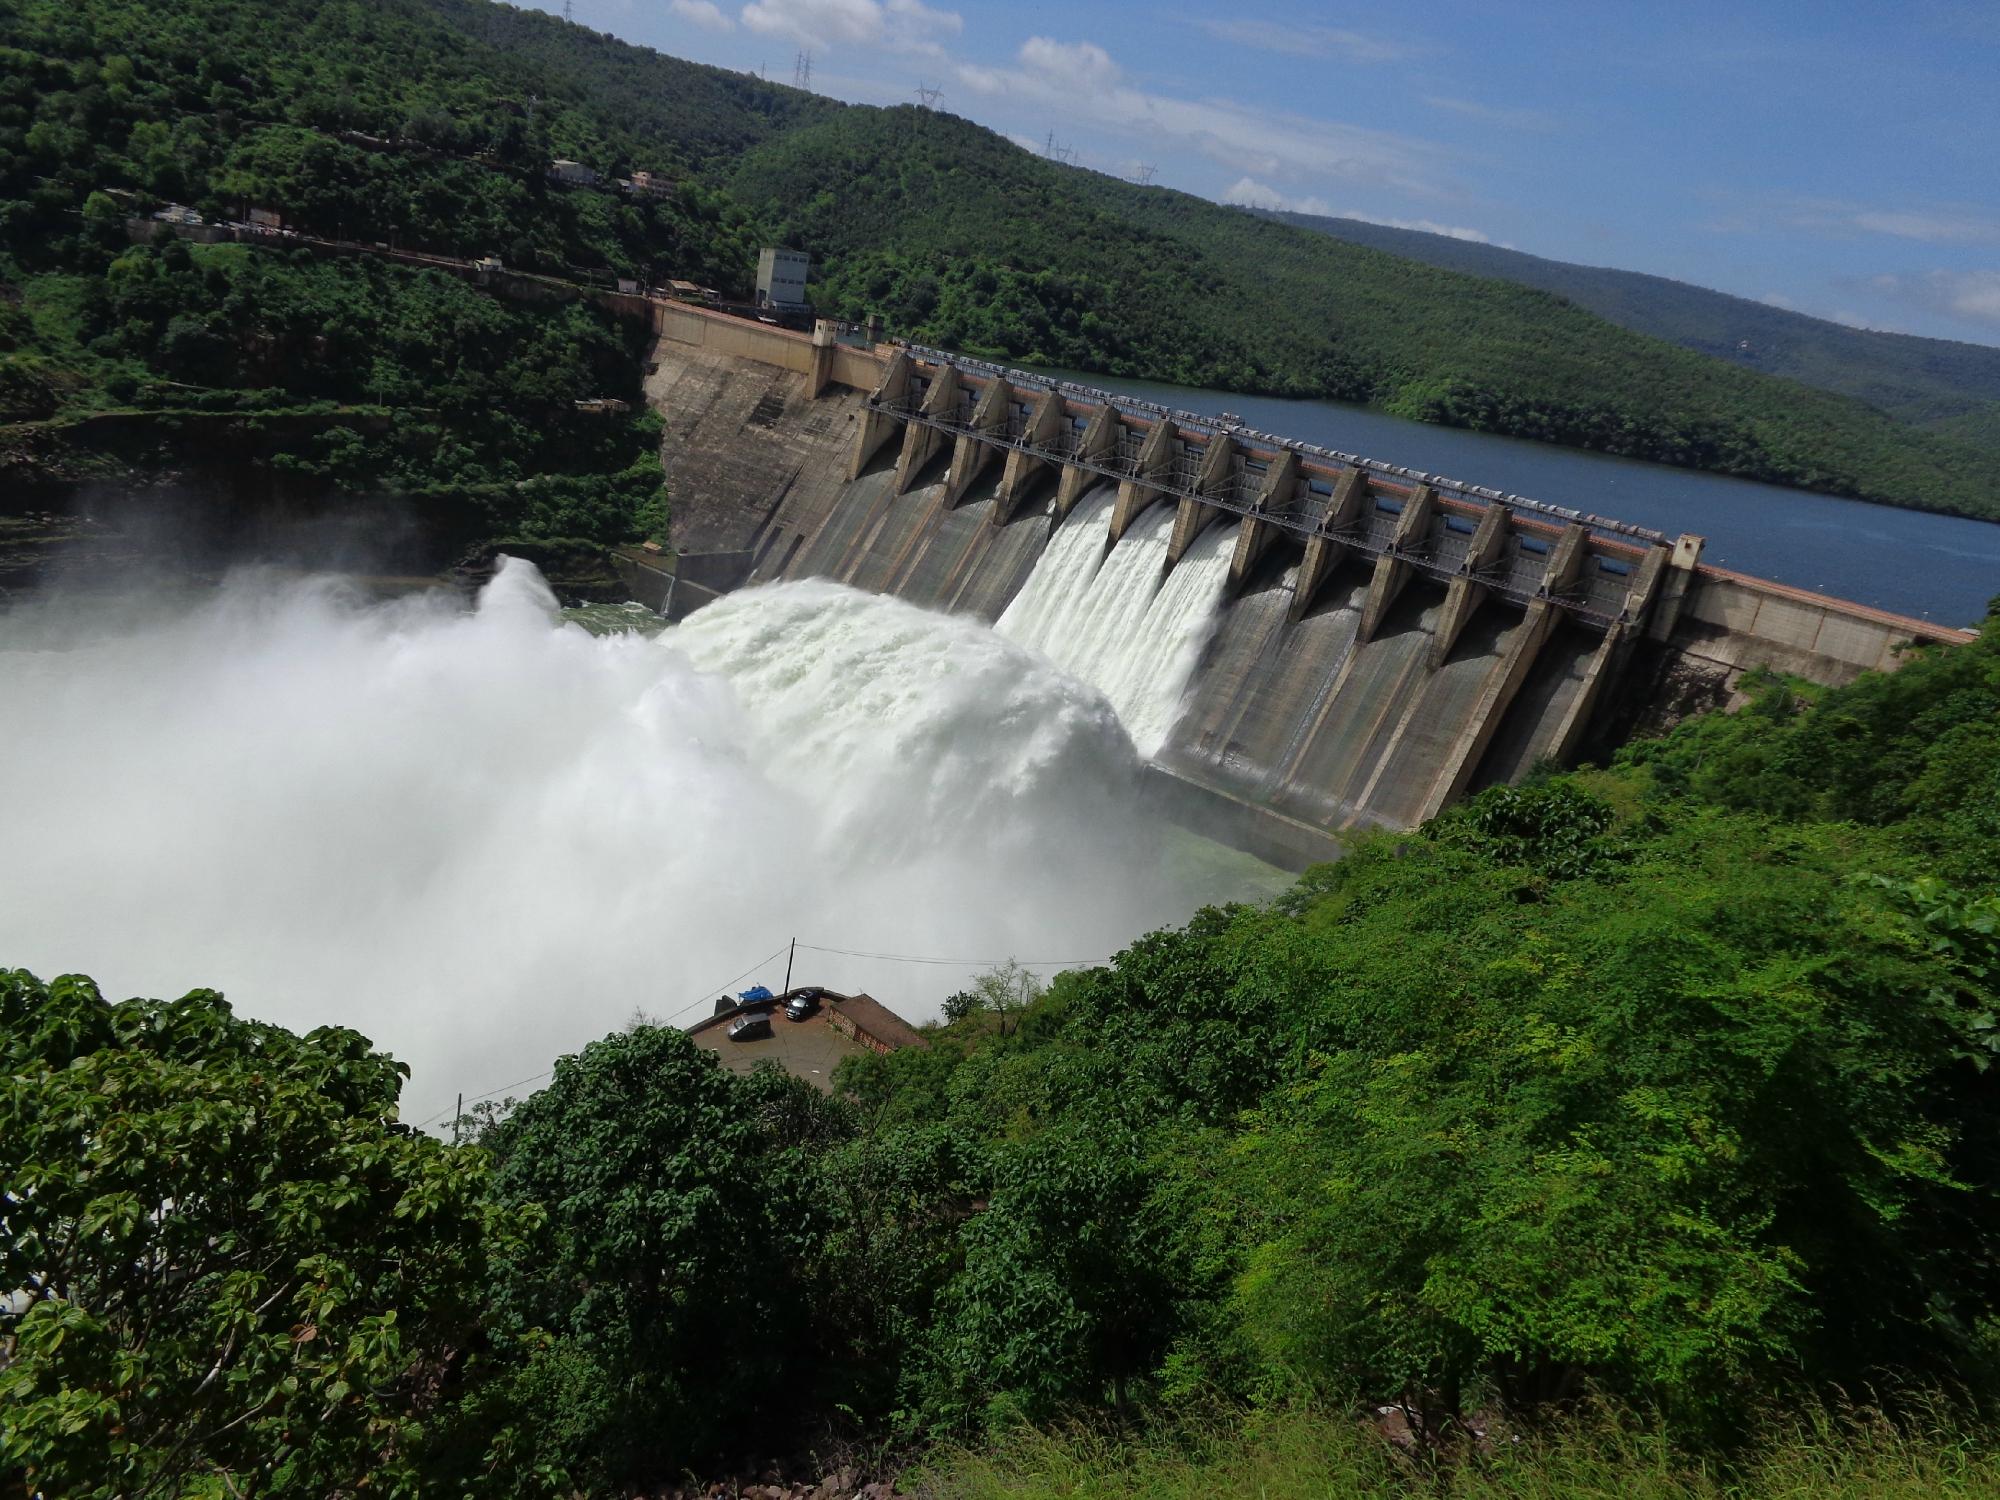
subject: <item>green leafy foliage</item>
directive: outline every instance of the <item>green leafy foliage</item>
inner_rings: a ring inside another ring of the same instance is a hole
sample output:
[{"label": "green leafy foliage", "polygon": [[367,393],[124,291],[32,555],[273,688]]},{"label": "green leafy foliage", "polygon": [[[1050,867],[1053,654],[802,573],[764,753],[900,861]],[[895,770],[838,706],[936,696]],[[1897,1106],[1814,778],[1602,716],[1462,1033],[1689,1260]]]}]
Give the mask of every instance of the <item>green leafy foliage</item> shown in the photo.
[{"label": "green leafy foliage", "polygon": [[1635,745],[1620,753],[1621,764],[1648,769],[1657,783],[1727,807],[1784,817],[1850,821],[1891,829],[1898,842],[1928,862],[1932,872],[1962,884],[1989,887],[2000,882],[2000,626],[1990,619],[1970,646],[1915,649],[1894,673],[1870,674],[1834,693],[1815,692],[1772,678],[1744,683],[1752,698],[1743,712],[1698,717],[1663,739]]},{"label": "green leafy foliage", "polygon": [[[928,1046],[843,1063],[833,1097],[769,1069],[734,1077],[680,1032],[642,1024],[561,1061],[543,1093],[476,1119],[480,1144],[456,1151],[389,1126],[398,1070],[343,1031],[299,1037],[233,1020],[212,996],[105,1007],[83,981],[6,980],[5,1276],[30,1290],[1,1379],[7,1460],[53,1492],[110,1493],[225,1474],[282,1493],[356,1482],[516,1494],[614,1493],[763,1444],[990,1435],[1018,1421],[1392,1403],[1422,1441],[1445,1445],[1481,1411],[1535,1423],[1608,1398],[1685,1447],[1727,1446],[1744,1411],[1807,1410],[1861,1389],[1919,1415],[1926,1389],[1990,1400],[2000,1379],[2000,1198],[1989,1166],[2000,1146],[2000,923],[1977,787],[1989,775],[1990,638],[1806,699],[1771,683],[1739,714],[1691,726],[1614,766],[1489,791],[1418,831],[1368,836],[1270,906],[1209,909],[1035,995],[1018,969],[990,974]],[[1861,776],[1857,740],[1877,746],[1881,777]]]},{"label": "green leafy foliage", "polygon": [[71,1496],[226,1492],[318,1496],[359,1485],[407,1490],[424,1471],[426,1425],[450,1395],[478,1376],[480,1301],[491,1252],[531,1227],[534,1213],[497,1210],[486,1195],[483,1160],[400,1128],[393,1119],[404,1070],[353,1032],[325,1027],[305,1037],[235,1018],[217,994],[198,990],[179,1000],[105,1004],[89,981],[72,976],[45,985],[20,970],[0,975],[0,1283],[22,1292],[0,1319],[0,1466],[36,1493]]},{"label": "green leafy foliage", "polygon": [[[784,1412],[786,1353],[803,1327],[800,1267],[770,1249],[788,1228],[779,1155],[786,1145],[822,1140],[828,1125],[794,1079],[733,1079],[677,1029],[639,1025],[558,1062],[553,1081],[482,1138],[495,1157],[494,1192],[504,1204],[546,1204],[546,1227],[503,1266],[496,1300],[499,1323],[520,1360],[509,1395],[524,1416],[514,1434],[538,1467],[596,1484],[662,1471],[711,1455],[743,1426]],[[542,1419],[558,1409],[569,1417],[553,1428]]]}]

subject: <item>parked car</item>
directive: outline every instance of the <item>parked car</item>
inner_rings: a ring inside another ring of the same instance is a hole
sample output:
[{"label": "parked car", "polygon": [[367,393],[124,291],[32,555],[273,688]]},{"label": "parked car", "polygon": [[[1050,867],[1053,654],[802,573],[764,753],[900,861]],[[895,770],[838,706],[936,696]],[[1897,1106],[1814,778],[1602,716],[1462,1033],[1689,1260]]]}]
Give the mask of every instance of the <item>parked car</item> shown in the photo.
[{"label": "parked car", "polygon": [[789,1020],[796,1022],[803,1021],[813,1014],[819,1007],[823,991],[817,988],[795,991],[786,1002],[785,1011]]},{"label": "parked car", "polygon": [[770,1014],[760,1013],[742,1015],[727,1028],[727,1034],[731,1041],[742,1042],[771,1038],[772,1033]]}]

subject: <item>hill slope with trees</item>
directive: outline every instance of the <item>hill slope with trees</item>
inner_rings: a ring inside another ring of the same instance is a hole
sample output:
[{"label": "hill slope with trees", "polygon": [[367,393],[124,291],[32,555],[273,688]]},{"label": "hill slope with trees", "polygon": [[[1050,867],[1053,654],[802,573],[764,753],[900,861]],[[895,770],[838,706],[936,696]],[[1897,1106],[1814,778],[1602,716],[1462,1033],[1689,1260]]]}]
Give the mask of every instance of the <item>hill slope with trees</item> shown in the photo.
[{"label": "hill slope with trees", "polygon": [[[0,16],[0,271],[28,320],[1,331],[0,417],[19,421],[135,403],[106,390],[102,325],[43,310],[97,299],[41,284],[47,275],[98,281],[118,255],[122,217],[167,199],[217,218],[265,206],[308,232],[476,255],[555,275],[681,276],[745,292],[757,244],[784,239],[816,255],[820,300],[841,313],[885,312],[894,331],[978,353],[1241,390],[1364,401],[1401,415],[1925,508],[2000,517],[2000,451],[1980,447],[1981,411],[1924,431],[1862,402],[1733,366],[1616,327],[1559,297],[1421,265],[1190,197],[1054,165],[960,119],[917,110],[853,107],[636,48],[540,13],[468,0],[198,0],[163,8],[121,0],[19,0]],[[673,181],[658,197],[553,183],[545,169],[558,156],[581,160],[607,179],[643,168]],[[249,339],[262,337],[257,310],[237,303]]]},{"label": "hill slope with trees", "polygon": [[1750,368],[1859,399],[1913,424],[1967,433],[1987,426],[2000,438],[2000,347],[1856,328],[1760,302],[1649,274],[1557,261],[1490,244],[1356,220],[1271,211],[1266,217],[1443,269],[1499,279],[1553,293],[1618,325]]}]

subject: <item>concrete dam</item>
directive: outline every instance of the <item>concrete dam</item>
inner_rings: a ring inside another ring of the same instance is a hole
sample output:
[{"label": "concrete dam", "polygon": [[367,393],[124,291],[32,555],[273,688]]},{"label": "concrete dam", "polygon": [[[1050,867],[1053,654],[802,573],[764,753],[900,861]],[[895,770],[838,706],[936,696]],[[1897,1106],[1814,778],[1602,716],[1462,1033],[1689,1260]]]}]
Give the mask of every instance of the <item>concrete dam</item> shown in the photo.
[{"label": "concrete dam", "polygon": [[721,592],[751,583],[818,576],[983,620],[1103,689],[1121,714],[1172,813],[1213,836],[1293,867],[1330,855],[1343,828],[1414,825],[1484,785],[1518,780],[1540,761],[1570,762],[1696,709],[1729,701],[1742,672],[1765,666],[1833,684],[1887,666],[1908,642],[1964,640],[1960,633],[1701,564],[1702,538],[1671,536],[1070,384],[910,345],[849,345],[824,323],[809,337],[679,304],[653,304],[656,344],[647,392],[664,419],[675,559],[631,552],[624,561],[635,595],[680,617]]}]

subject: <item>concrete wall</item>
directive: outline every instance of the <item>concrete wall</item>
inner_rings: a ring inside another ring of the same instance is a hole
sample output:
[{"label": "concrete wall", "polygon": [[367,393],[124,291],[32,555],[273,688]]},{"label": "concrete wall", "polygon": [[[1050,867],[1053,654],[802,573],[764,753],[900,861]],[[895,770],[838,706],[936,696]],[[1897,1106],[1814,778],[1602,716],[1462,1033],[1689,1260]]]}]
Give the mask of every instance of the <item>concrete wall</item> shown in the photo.
[{"label": "concrete wall", "polygon": [[1902,649],[1914,642],[1960,643],[1971,639],[1971,633],[1939,627],[1834,598],[1721,569],[1701,567],[1670,639],[1677,652],[1727,671],[1731,686],[1744,670],[1764,667],[1836,686],[1870,670],[1894,670]]},{"label": "concrete wall", "polygon": [[[963,371],[925,353],[857,350],[692,308],[662,308],[649,395],[664,414],[674,541],[683,552],[749,557],[748,581],[816,576],[994,620],[1028,577],[1053,531],[1093,487],[1116,493],[1113,534],[1153,502],[1176,505],[1174,556],[1218,519],[1239,528],[1225,603],[1180,722],[1155,760],[1154,788],[1162,804],[1189,825],[1288,866],[1328,856],[1343,828],[1415,825],[1479,786],[1519,779],[1541,760],[1572,761],[1641,723],[1648,702],[1725,702],[1743,670],[1762,665],[1833,684],[1895,663],[1901,644],[1959,634],[1698,564],[1700,538],[1671,539],[1423,475],[1414,475],[1159,411],[1128,414],[1086,391],[1051,392],[1000,371]],[[674,605],[677,616],[728,581],[714,579]]]}]

